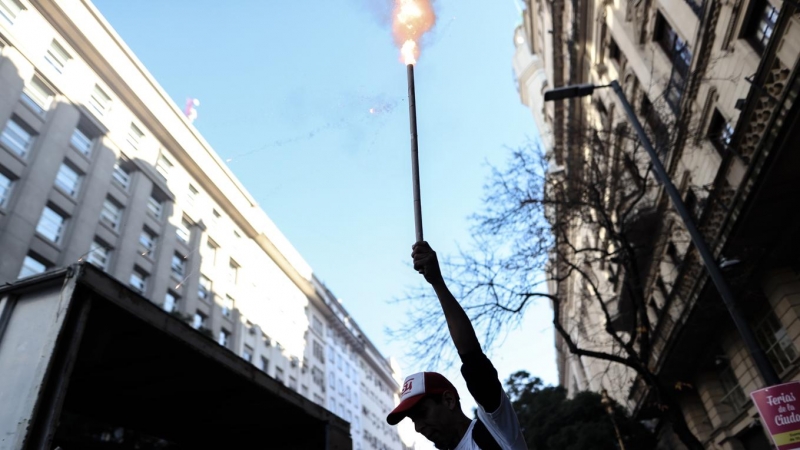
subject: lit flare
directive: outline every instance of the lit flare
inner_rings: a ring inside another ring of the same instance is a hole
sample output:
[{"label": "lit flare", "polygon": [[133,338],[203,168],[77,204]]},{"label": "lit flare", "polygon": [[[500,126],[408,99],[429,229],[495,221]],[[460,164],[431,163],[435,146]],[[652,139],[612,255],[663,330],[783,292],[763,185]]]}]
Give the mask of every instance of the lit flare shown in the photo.
[{"label": "lit flare", "polygon": [[419,42],[422,36],[434,26],[436,17],[430,0],[395,0],[395,7],[393,27],[393,33],[395,41],[401,51],[401,57],[404,64],[409,65],[416,64],[420,54],[420,47]]}]

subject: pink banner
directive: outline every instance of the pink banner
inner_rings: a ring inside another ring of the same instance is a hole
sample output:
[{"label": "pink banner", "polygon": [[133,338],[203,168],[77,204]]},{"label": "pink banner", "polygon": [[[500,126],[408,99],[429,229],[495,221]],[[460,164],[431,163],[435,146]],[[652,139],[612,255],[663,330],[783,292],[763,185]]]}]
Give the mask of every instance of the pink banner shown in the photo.
[{"label": "pink banner", "polygon": [[758,390],[750,394],[758,410],[763,422],[767,428],[778,450],[785,450],[800,449],[800,382],[795,381]]}]

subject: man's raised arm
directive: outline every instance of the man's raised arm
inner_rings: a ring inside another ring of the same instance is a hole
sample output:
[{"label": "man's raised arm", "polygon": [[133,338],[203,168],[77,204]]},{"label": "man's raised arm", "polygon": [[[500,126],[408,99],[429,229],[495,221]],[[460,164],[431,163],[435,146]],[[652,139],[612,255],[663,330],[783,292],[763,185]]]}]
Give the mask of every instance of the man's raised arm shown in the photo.
[{"label": "man's raised arm", "polygon": [[447,287],[442,275],[436,255],[427,242],[423,241],[415,244],[412,248],[412,255],[415,270],[423,274],[428,282],[432,285],[442,307],[451,337],[460,356],[481,352],[481,348],[473,327],[466,313]]}]

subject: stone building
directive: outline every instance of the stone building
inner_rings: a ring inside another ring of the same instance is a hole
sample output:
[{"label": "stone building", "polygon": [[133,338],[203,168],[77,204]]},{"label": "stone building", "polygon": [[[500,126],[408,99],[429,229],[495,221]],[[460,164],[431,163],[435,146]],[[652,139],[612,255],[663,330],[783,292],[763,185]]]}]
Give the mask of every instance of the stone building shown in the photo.
[{"label": "stone building", "polygon": [[[380,402],[394,405],[399,387],[390,362],[377,351],[280,231],[90,1],[77,0],[0,0],[0,283],[86,260],[118,279],[287,386],[319,405],[330,406],[339,391],[327,388],[332,359],[326,359],[326,349],[346,333],[354,393],[359,390],[357,371],[362,361],[381,374]],[[359,437],[362,408],[358,396],[349,396],[350,407],[330,409],[349,421]],[[394,429],[392,436],[384,436],[385,447],[354,438],[354,448],[405,448]]]},{"label": "stone building", "polygon": [[[616,187],[607,191],[604,202],[619,202],[638,181],[651,186],[625,223],[616,215],[609,220],[635,234],[631,241],[642,258],[627,264],[615,257],[590,262],[567,259],[556,249],[552,263],[556,276],[550,291],[560,299],[555,308],[570,340],[593,350],[625,356],[621,343],[629,343],[654,381],[631,368],[615,362],[573,354],[563,333],[556,336],[560,382],[572,394],[581,390],[607,391],[658,432],[662,448],[683,448],[653,383],[669,390],[690,432],[707,448],[736,450],[771,448],[748,393],[766,385],[666,194],[650,172],[619,101],[611,89],[597,89],[588,97],[544,103],[542,96],[550,88],[588,83],[603,87],[618,79],[734,292],[738,306],[781,381],[800,380],[800,291],[798,185],[800,158],[793,148],[798,139],[800,24],[796,3],[767,0],[543,1],[526,0],[523,19],[514,36],[517,49],[514,65],[522,101],[532,109],[554,177],[568,190],[587,183],[587,167],[603,158],[622,167],[602,167],[603,174],[622,174]],[[565,237],[611,255],[621,254],[611,238],[588,220],[568,219]],[[563,269],[586,263],[586,277]],[[635,285],[640,292],[634,296],[621,287]]]}]

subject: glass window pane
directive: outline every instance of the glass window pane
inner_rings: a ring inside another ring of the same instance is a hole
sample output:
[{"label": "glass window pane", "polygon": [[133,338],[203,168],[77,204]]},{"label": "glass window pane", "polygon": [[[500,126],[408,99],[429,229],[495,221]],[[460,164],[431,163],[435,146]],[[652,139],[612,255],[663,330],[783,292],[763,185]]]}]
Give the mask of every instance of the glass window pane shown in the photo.
[{"label": "glass window pane", "polygon": [[18,278],[22,278],[41,273],[45,272],[47,268],[46,264],[29,255],[28,254],[25,258]]},{"label": "glass window pane", "polygon": [[106,199],[103,205],[103,208],[101,212],[101,220],[107,224],[113,228],[111,229],[117,230],[119,225],[122,214],[122,208],[109,199]]},{"label": "glass window pane", "polygon": [[13,183],[11,179],[1,172],[0,173],[0,207],[4,207],[10,196]]},{"label": "glass window pane", "polygon": [[55,185],[67,194],[73,197],[77,195],[81,178],[80,174],[66,163],[62,163],[56,178]]},{"label": "glass window pane", "polygon": [[66,218],[49,207],[45,207],[36,228],[36,231],[45,238],[55,243],[58,243],[61,237]]},{"label": "glass window pane", "polygon": [[110,107],[111,100],[109,96],[96,84],[89,100],[89,103],[98,115],[102,117],[109,111]]},{"label": "glass window pane", "polygon": [[8,148],[19,156],[24,158],[25,157],[33,139],[31,132],[19,122],[15,119],[10,119],[6,126],[6,127],[0,136],[0,141]]},{"label": "glass window pane", "polygon": [[89,156],[91,152],[92,143],[92,139],[87,136],[80,128],[76,128],[73,132],[70,140],[70,144],[77,150],[84,154],[84,155]]},{"label": "glass window pane", "polygon": [[97,241],[93,241],[90,247],[90,250],[87,256],[87,261],[104,270],[107,270],[110,257],[110,248],[106,245],[102,243]]},{"label": "glass window pane", "polygon": [[53,98],[53,91],[48,88],[38,77],[33,77],[29,83],[27,83],[23,90],[22,100],[38,114],[42,114],[49,108]]}]

